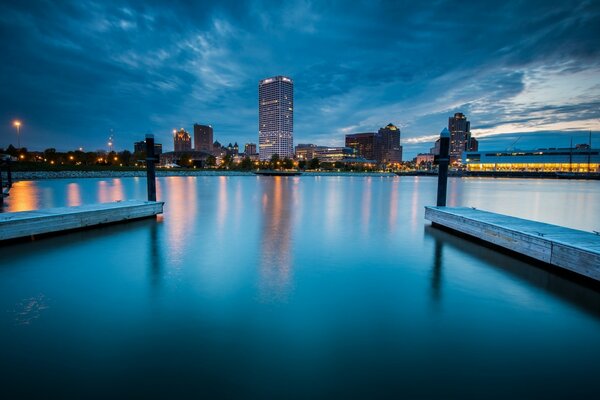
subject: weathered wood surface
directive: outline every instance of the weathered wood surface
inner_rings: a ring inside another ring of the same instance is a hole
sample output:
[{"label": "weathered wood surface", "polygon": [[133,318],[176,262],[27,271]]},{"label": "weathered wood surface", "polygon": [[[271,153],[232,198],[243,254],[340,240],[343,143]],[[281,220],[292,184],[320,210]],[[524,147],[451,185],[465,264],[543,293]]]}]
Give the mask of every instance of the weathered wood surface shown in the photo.
[{"label": "weathered wood surface", "polygon": [[425,210],[425,218],[434,223],[477,238],[552,265],[567,269],[595,280],[600,281],[600,236],[592,233],[524,219],[468,208],[458,207],[439,207],[427,206]]},{"label": "weathered wood surface", "polygon": [[149,217],[159,214],[163,212],[163,202],[155,202],[130,200],[107,203],[103,203],[70,207],[64,207],[18,212],[0,213],[0,241],[71,230]]}]

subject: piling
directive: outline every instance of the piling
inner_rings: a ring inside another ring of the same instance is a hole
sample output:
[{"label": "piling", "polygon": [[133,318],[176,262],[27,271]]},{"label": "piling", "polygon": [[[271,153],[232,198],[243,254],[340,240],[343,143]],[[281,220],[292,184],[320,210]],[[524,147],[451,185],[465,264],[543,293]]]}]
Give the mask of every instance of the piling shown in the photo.
[{"label": "piling", "polygon": [[440,134],[440,152],[437,158],[438,166],[438,176],[437,199],[437,207],[446,207],[447,187],[449,159],[449,150],[450,134],[447,128],[444,128]]},{"label": "piling", "polygon": [[156,191],[155,164],[157,160],[154,150],[154,135],[147,133],[145,142],[146,144],[146,157],[147,179],[147,195],[148,201],[156,201]]}]

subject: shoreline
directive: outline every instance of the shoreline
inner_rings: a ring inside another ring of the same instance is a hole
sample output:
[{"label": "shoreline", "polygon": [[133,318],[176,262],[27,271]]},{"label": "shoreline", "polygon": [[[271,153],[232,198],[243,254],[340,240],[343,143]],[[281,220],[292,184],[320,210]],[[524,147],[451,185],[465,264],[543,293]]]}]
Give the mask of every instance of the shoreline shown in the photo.
[{"label": "shoreline", "polygon": [[[21,181],[57,179],[104,178],[121,178],[146,177],[146,170],[131,171],[105,170],[107,171],[20,171],[12,172],[12,177],[14,182]],[[256,176],[253,171],[201,170],[156,170],[156,177],[181,176]],[[302,176],[356,176],[393,177],[397,174],[385,172],[316,172],[304,171]]]},{"label": "shoreline", "polygon": [[[146,170],[122,171],[114,170],[92,171],[16,171],[12,172],[13,182],[55,179],[108,178],[129,178],[146,176]],[[504,173],[462,173],[450,172],[448,177],[457,178],[486,178],[531,179],[568,179],[591,180],[600,180],[600,174],[595,174],[588,175],[582,174],[528,173],[524,172]],[[366,176],[373,177],[393,177],[397,176],[404,177],[437,177],[437,173],[433,173],[426,171],[416,171],[395,173],[391,172],[373,172],[303,171],[303,176],[341,176],[362,177]],[[256,176],[253,171],[202,170],[156,170],[156,177],[182,176]]]}]

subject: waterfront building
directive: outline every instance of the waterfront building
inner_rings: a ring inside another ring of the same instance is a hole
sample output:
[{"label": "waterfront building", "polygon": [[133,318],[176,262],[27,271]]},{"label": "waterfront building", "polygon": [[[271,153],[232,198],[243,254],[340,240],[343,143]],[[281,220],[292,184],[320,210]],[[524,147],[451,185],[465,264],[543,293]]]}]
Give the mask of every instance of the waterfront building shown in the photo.
[{"label": "waterfront building", "polygon": [[317,147],[317,145],[311,144],[298,144],[295,148],[295,157],[299,160],[310,160],[314,158],[315,158],[314,152]]},{"label": "waterfront building", "polygon": [[213,129],[211,125],[202,125],[195,123],[194,126],[194,151],[201,151],[210,152],[214,149],[212,147],[213,141]]},{"label": "waterfront building", "polygon": [[257,153],[257,148],[255,143],[246,143],[244,147],[244,153],[248,156],[256,155]]},{"label": "waterfront building", "polygon": [[419,153],[414,159],[415,166],[422,168],[431,169],[432,166],[434,162],[434,159],[435,155],[431,153]]},{"label": "waterfront building", "polygon": [[173,131],[174,137],[174,151],[176,152],[191,151],[192,148],[191,143],[191,137],[189,133],[182,127],[179,131],[175,130]]},{"label": "waterfront building", "polygon": [[579,146],[574,148],[554,148],[530,150],[494,151],[465,152],[462,161],[469,171],[518,171],[541,172],[600,172],[600,149],[591,149],[587,146]]},{"label": "waterfront building", "polygon": [[353,162],[355,159],[355,153],[353,148],[349,147],[339,147],[321,146],[317,146],[314,150],[313,158],[317,158],[321,163],[350,162]]},{"label": "waterfront building", "polygon": [[367,160],[372,160],[376,161],[376,154],[378,145],[377,134],[374,132],[368,132],[364,133],[349,134],[345,136],[345,146],[348,147],[353,148],[358,156],[363,158]]},{"label": "waterfront building", "polygon": [[276,76],[264,79],[259,82],[259,158],[262,160],[269,160],[274,154],[278,154],[280,158],[286,157],[293,158],[293,82],[290,78],[283,76]]},{"label": "waterfront building", "polygon": [[[146,151],[146,142],[144,141],[134,142],[134,153],[138,153],[138,154],[147,152]],[[158,143],[154,143],[154,151],[155,155],[159,155],[162,154],[162,144]]]},{"label": "waterfront building", "polygon": [[375,161],[379,164],[389,164],[400,163],[402,160],[402,148],[400,144],[400,129],[390,123],[385,127],[381,128],[376,132],[359,133],[346,135],[345,142],[346,147],[350,147],[355,149],[357,155],[366,159]]},{"label": "waterfront building", "polygon": [[460,163],[464,152],[467,151],[478,151],[478,142],[471,136],[470,127],[470,121],[468,121],[466,116],[462,113],[455,113],[453,117],[449,117],[448,128],[450,135],[450,163]]},{"label": "waterfront building", "polygon": [[315,158],[317,158],[320,162],[325,163],[346,162],[355,158],[355,150],[350,147],[320,146],[312,144],[300,144],[296,146],[296,158],[299,160],[309,161]]},{"label": "waterfront building", "polygon": [[386,164],[397,164],[402,162],[402,147],[400,143],[401,130],[391,123],[390,122],[387,126],[379,129],[378,134],[380,138],[381,153],[379,162]]}]

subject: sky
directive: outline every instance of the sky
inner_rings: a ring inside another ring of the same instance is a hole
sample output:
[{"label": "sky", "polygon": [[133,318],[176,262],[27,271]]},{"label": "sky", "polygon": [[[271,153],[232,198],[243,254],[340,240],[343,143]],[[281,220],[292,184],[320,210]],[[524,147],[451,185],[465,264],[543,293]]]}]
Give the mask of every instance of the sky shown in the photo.
[{"label": "sky", "polygon": [[258,142],[258,80],[284,74],[294,80],[294,144],[344,145],[344,134],[373,131],[391,122],[401,128],[405,161],[419,152],[427,152],[454,112],[464,112],[470,120],[473,135],[480,139],[480,150],[554,147],[587,142],[590,129],[597,147],[600,137],[600,1],[374,1],[150,1],[0,1],[0,43],[3,56],[0,65],[0,148],[17,142],[13,120],[22,120],[21,145],[37,151],[51,146],[64,151],[81,147],[87,150],[105,149],[112,131],[115,150],[133,149],[133,143],[151,132],[167,151],[173,149],[172,129],[182,127],[191,132],[194,122],[213,125],[215,138],[223,144]]}]

